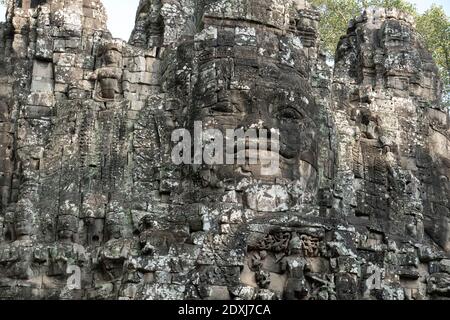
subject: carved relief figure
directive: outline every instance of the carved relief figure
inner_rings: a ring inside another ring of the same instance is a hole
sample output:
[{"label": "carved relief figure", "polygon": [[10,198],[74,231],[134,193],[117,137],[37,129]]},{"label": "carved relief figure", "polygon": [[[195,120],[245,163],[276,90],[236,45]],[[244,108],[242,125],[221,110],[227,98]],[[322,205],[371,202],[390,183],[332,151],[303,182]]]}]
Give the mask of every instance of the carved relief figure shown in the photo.
[{"label": "carved relief figure", "polygon": [[94,94],[94,99],[97,101],[115,101],[119,100],[122,93],[122,85],[121,81],[123,72],[122,67],[122,49],[121,45],[115,42],[109,42],[101,48],[102,49],[98,52],[98,56],[103,63],[103,67],[98,69],[91,75],[90,79],[96,81],[96,84]]}]

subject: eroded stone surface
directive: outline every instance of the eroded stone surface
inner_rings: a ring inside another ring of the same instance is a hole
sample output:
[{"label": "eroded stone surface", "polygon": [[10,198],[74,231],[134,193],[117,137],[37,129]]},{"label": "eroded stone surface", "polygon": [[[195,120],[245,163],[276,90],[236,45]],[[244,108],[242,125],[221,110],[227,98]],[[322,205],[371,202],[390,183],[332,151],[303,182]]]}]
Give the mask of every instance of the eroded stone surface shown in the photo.
[{"label": "eroded stone surface", "polygon": [[[450,165],[448,114],[440,103],[441,85],[434,62],[417,37],[412,19],[397,11],[371,9],[351,23],[338,48],[333,77],[319,48],[318,14],[306,1],[280,0],[212,0],[196,1],[142,0],[138,8],[136,26],[129,43],[111,37],[105,26],[106,16],[101,1],[21,1],[8,1],[7,22],[0,25],[0,298],[121,299],[438,299],[449,297],[450,285],[449,181]],[[280,168],[271,176],[260,175],[260,165],[215,165],[175,166],[171,160],[171,131],[180,128],[194,129],[194,121],[203,121],[203,129],[280,128]]]}]

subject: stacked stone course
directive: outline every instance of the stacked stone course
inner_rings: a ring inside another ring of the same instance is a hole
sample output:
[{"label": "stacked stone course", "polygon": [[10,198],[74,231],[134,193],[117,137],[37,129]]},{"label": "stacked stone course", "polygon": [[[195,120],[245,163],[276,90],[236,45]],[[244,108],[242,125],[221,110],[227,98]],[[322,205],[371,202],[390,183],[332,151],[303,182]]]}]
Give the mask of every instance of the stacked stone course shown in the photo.
[{"label": "stacked stone course", "polygon": [[[334,72],[328,68],[318,35],[319,13],[304,0],[141,0],[136,17],[136,26],[128,42],[113,38],[106,27],[106,12],[100,0],[9,1],[6,23],[0,24],[0,299],[178,299],[446,299],[450,292],[450,216],[449,191],[450,165],[448,113],[440,101],[442,87],[435,64],[416,33],[412,17],[395,10],[370,8],[350,23],[348,31],[338,44]],[[271,176],[262,176],[258,165],[175,166],[171,159],[173,129],[185,128],[194,131],[194,121],[203,121],[203,129],[280,128],[280,168]]]}]

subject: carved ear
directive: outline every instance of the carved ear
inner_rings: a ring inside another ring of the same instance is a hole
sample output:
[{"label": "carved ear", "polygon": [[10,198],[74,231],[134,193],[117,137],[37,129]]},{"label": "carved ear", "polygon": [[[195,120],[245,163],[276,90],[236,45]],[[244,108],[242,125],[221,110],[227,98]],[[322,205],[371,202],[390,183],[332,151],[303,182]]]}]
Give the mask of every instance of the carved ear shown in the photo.
[{"label": "carved ear", "polygon": [[450,168],[450,158],[442,158],[442,163],[446,168]]},{"label": "carved ear", "polygon": [[6,122],[8,118],[9,109],[7,103],[5,101],[0,99],[0,122]]}]

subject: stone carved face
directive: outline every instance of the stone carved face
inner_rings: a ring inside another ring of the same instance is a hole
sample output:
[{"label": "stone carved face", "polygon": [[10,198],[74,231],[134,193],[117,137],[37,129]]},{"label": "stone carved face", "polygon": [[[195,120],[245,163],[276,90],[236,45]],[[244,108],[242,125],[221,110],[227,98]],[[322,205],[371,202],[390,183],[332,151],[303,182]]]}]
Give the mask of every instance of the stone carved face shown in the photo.
[{"label": "stone carved face", "polygon": [[122,227],[119,220],[115,220],[111,219],[112,220],[107,221],[106,230],[107,230],[108,238],[111,239],[118,239],[122,238]]},{"label": "stone carved face", "polygon": [[73,242],[77,241],[76,237],[78,233],[79,219],[79,210],[77,206],[69,201],[65,201],[63,205],[61,206],[60,210],[60,214],[57,221],[57,231],[58,239],[62,241]]},{"label": "stone carved face", "polygon": [[126,234],[126,226],[127,228],[126,220],[126,216],[124,210],[120,206],[120,205],[114,202],[114,204],[110,206],[109,211],[106,216],[106,220],[105,224],[106,230],[106,235],[108,240],[114,239],[118,239],[123,238]]},{"label": "stone carved face", "polygon": [[384,66],[388,71],[389,77],[398,76],[390,81],[397,82],[393,85],[400,90],[408,90],[408,77],[418,72],[420,68],[420,62],[421,58],[417,50],[413,45],[412,31],[410,27],[399,21],[386,21],[381,31],[382,40],[381,47],[384,48],[386,57],[385,58]]},{"label": "stone carved face", "polygon": [[[230,92],[231,97],[226,106],[218,103],[202,111],[201,121],[206,122],[215,122],[215,126],[220,128],[224,133],[226,129],[244,128],[246,130],[253,128],[269,130],[273,128],[280,130],[281,177],[294,180],[301,177],[301,161],[306,162],[315,168],[317,164],[317,146],[314,142],[316,135],[314,121],[310,114],[315,111],[309,104],[314,102],[307,91],[299,92],[297,88],[304,86],[304,80],[294,75],[292,79],[281,77],[280,81],[294,81],[294,86],[287,83],[279,83],[273,79],[261,77],[253,88],[249,90]],[[260,178],[259,167],[253,167],[247,164],[241,171],[242,176],[248,176],[248,173]],[[283,73],[280,69],[276,67],[276,73]],[[248,79],[249,84],[254,80]],[[273,89],[272,85],[278,89]]]},{"label": "stone carved face", "polygon": [[78,231],[78,218],[70,215],[63,215],[58,217],[58,226],[57,228],[58,232],[58,239],[62,241],[64,241],[73,242]]},{"label": "stone carved face", "polygon": [[[301,48],[295,44],[295,40],[284,37],[264,28],[250,28],[245,31],[239,29],[225,28],[217,31],[219,38],[234,38],[234,47],[218,47],[216,57],[210,58],[208,42],[197,43],[197,55],[199,59],[199,73],[194,95],[195,120],[204,122],[204,129],[215,128],[225,133],[227,129],[278,129],[280,133],[280,171],[272,176],[261,175],[261,165],[221,165],[216,174],[219,181],[238,181],[246,178],[250,178],[274,184],[276,179],[283,179],[291,182],[300,181],[303,189],[311,188],[311,180],[316,180],[318,155],[316,119],[319,113],[303,68],[307,61]],[[241,41],[246,41],[248,45],[237,45]],[[245,58],[233,58],[240,56]]]},{"label": "stone carved face", "polygon": [[115,65],[113,66],[118,66],[122,58],[122,53],[115,47],[111,47],[107,49],[103,57],[106,65],[108,66]]},{"label": "stone carved face", "polygon": [[409,44],[411,41],[412,32],[409,28],[404,25],[399,21],[393,21],[388,21],[386,22],[382,31],[383,35],[384,43],[385,46],[395,46]]},{"label": "stone carved face", "polygon": [[34,234],[35,229],[34,228],[33,213],[31,209],[31,204],[29,200],[20,200],[17,205],[15,214],[14,219],[14,229],[16,240],[29,240]]},{"label": "stone carved face", "polygon": [[20,220],[16,222],[15,230],[16,234],[18,240],[25,240],[29,238],[29,237],[32,233],[33,229],[31,223],[27,220]]}]

